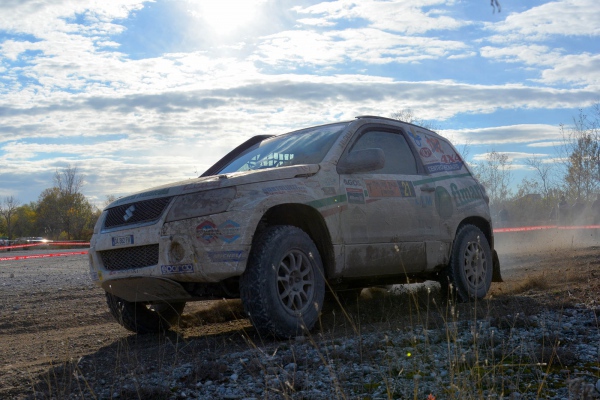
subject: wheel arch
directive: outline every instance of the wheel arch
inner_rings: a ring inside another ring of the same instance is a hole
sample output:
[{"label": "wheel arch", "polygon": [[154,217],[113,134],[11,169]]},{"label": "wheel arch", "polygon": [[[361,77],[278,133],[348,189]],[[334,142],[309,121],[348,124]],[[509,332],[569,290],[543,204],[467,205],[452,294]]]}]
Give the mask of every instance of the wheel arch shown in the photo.
[{"label": "wheel arch", "polygon": [[265,229],[271,226],[278,225],[288,225],[297,227],[307,233],[316,246],[322,259],[325,278],[330,277],[330,271],[333,271],[335,266],[335,258],[331,236],[323,216],[314,208],[305,204],[293,203],[284,203],[269,208],[263,215],[258,224],[253,237],[253,246],[254,244],[254,239],[258,238]]}]

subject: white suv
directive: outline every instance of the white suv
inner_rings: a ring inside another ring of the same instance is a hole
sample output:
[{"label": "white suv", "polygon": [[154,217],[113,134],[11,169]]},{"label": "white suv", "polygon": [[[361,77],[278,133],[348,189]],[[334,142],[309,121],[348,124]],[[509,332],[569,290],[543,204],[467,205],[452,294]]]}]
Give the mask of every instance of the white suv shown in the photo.
[{"label": "white suv", "polygon": [[236,148],[196,179],[166,185],[121,198],[106,207],[96,225],[89,253],[91,277],[105,290],[110,311],[125,328],[142,334],[168,328],[177,320],[187,301],[239,297],[257,331],[287,338],[311,329],[318,318],[327,285],[337,292],[374,285],[437,280],[461,302],[485,297],[492,280],[501,282],[499,262],[493,247],[492,227],[487,195],[450,142],[428,129],[387,118],[363,116],[354,120],[313,127],[276,136],[255,136]]}]

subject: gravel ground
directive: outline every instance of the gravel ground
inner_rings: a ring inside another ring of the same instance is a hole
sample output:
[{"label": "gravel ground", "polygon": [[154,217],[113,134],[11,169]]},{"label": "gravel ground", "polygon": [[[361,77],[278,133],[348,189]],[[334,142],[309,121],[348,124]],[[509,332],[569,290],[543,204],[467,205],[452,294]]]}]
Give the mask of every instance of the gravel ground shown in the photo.
[{"label": "gravel ground", "polygon": [[87,255],[16,261],[0,261],[0,398],[17,399],[83,398],[116,399],[277,399],[282,398],[305,399],[361,398],[472,399],[502,398],[513,399],[600,399],[600,248],[595,237],[587,233],[563,233],[497,236],[505,283],[494,284],[488,298],[476,304],[443,305],[436,284],[394,287],[392,291],[365,289],[357,301],[342,307],[330,299],[318,327],[310,335],[283,341],[260,337],[244,317],[240,301],[197,302],[187,305],[179,329],[162,335],[134,335],[117,325],[108,313],[102,290],[95,287],[88,279]]}]

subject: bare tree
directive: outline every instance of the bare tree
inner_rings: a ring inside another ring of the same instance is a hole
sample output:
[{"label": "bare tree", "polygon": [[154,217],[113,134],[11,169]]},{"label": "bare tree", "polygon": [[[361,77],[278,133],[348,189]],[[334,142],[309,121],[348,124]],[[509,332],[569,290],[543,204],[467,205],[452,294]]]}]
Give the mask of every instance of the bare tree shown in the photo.
[{"label": "bare tree", "polygon": [[553,178],[553,173],[554,165],[549,163],[545,163],[542,159],[533,154],[532,157],[526,159],[525,162],[529,167],[535,171],[536,175],[535,181],[538,185],[544,197],[547,198],[549,195],[551,189],[554,185]]},{"label": "bare tree", "polygon": [[507,154],[497,152],[493,150],[485,155],[485,159],[475,167],[475,172],[479,180],[485,187],[491,201],[492,205],[498,206],[508,199],[511,193],[510,186],[512,179],[512,175],[510,168],[512,163],[509,159]]},{"label": "bare tree", "polygon": [[440,129],[431,122],[418,117],[415,114],[409,107],[404,109],[400,110],[391,114],[391,118],[401,121],[417,125],[430,130],[435,130]]},{"label": "bare tree", "polygon": [[599,171],[600,167],[600,103],[593,106],[592,115],[588,116],[583,110],[579,110],[579,115],[573,118],[573,125],[568,127],[561,123],[562,142],[559,151],[565,169],[564,184],[565,191],[569,196],[586,200],[591,198],[597,191],[600,183]]},{"label": "bare tree", "polygon": [[21,202],[13,196],[6,196],[0,206],[0,214],[5,220],[7,228],[7,235],[10,240],[12,237],[12,230],[13,222],[12,220],[15,213]]},{"label": "bare tree", "polygon": [[56,169],[54,176],[54,181],[55,185],[63,195],[72,195],[76,193],[79,193],[83,185],[83,181],[84,179],[83,175],[79,174],[77,166],[71,166],[69,163],[64,169],[60,170]]},{"label": "bare tree", "polygon": [[106,208],[109,205],[116,200],[117,200],[117,197],[114,195],[106,195],[105,201],[104,202],[102,206],[102,209]]}]

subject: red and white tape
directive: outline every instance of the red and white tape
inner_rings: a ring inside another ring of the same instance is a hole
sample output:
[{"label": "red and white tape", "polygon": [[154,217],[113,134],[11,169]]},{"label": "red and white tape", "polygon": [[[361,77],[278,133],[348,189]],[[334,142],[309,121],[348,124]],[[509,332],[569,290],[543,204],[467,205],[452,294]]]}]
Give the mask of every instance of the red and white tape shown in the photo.
[{"label": "red and white tape", "polygon": [[566,226],[548,225],[543,226],[535,226],[521,227],[501,228],[497,228],[492,231],[495,233],[512,232],[529,231],[549,229],[569,230],[588,229],[600,229],[600,225],[594,225],[572,226]]},{"label": "red and white tape", "polygon": [[[587,229],[600,229],[600,225],[567,226],[547,225],[542,226],[513,227],[507,228],[499,228],[493,229],[494,233],[515,232],[530,231],[552,229],[566,230]],[[31,259],[36,259],[53,257],[70,256],[88,254],[87,250],[83,251],[75,252],[65,252],[41,254],[7,257],[0,257],[0,261],[9,261]],[[0,250],[38,246],[45,245],[72,246],[89,245],[89,242],[54,242],[50,243],[41,243],[6,246],[1,246]]]},{"label": "red and white tape", "polygon": [[22,256],[4,257],[0,257],[0,261],[9,261],[29,259],[34,259],[65,256],[81,255],[86,254],[89,252],[88,251],[72,252],[51,253],[47,254],[39,254]]},{"label": "red and white tape", "polygon": [[4,246],[0,246],[0,251],[3,250],[9,249],[24,248],[38,246],[89,246],[90,242],[49,242],[45,243],[40,243],[24,244]]}]

